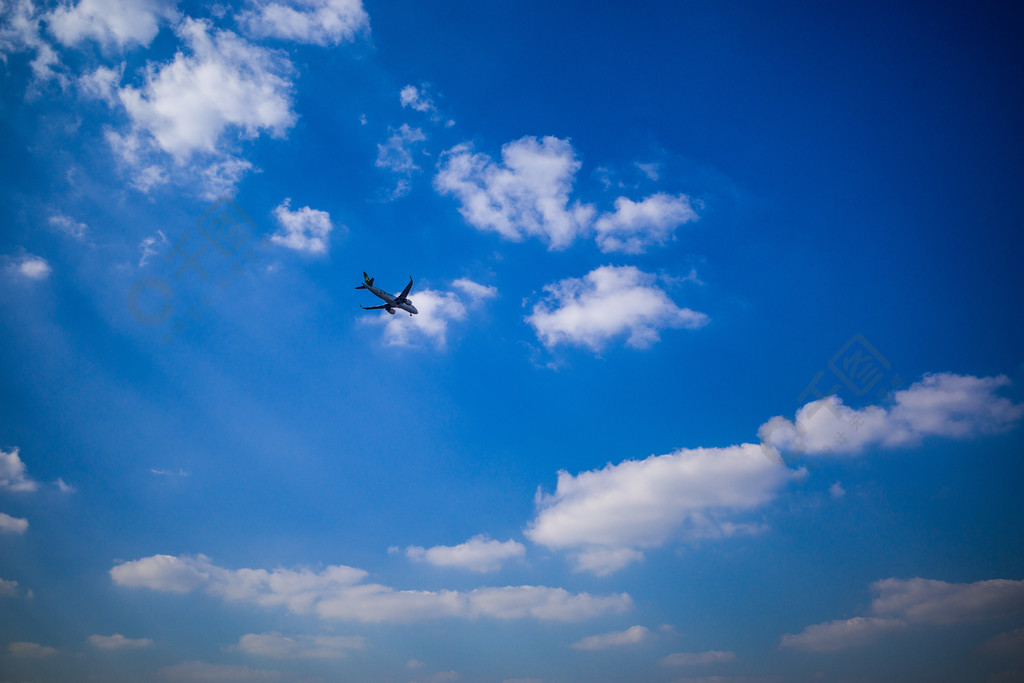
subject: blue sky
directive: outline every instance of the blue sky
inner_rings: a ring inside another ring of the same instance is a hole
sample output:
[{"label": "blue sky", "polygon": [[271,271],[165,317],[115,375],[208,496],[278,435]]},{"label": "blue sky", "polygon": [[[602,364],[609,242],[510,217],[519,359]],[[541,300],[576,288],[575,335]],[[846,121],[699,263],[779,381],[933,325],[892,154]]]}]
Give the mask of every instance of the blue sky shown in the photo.
[{"label": "blue sky", "polygon": [[[379,3],[354,0],[282,0],[227,3],[9,0],[0,4],[0,321],[0,680],[569,681],[1017,680],[1024,675],[1024,509],[1020,495],[1024,371],[1019,218],[1024,212],[1021,12],[1004,6],[769,3]],[[378,302],[357,286],[364,270],[392,292],[414,277],[415,316],[358,309]]]}]

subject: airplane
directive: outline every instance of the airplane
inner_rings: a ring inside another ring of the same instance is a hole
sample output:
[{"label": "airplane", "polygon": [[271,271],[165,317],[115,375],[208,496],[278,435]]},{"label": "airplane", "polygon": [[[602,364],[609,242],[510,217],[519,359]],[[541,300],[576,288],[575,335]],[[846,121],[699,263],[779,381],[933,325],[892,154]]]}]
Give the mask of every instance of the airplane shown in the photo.
[{"label": "airplane", "polygon": [[412,287],[413,281],[411,277],[409,283],[397,297],[373,285],[374,278],[370,278],[364,271],[364,284],[355,288],[358,289],[366,289],[370,291],[379,298],[387,302],[382,305],[368,307],[360,306],[365,310],[376,310],[383,309],[393,315],[395,312],[394,308],[399,308],[407,312],[411,315],[419,313],[417,309],[407,297]]}]

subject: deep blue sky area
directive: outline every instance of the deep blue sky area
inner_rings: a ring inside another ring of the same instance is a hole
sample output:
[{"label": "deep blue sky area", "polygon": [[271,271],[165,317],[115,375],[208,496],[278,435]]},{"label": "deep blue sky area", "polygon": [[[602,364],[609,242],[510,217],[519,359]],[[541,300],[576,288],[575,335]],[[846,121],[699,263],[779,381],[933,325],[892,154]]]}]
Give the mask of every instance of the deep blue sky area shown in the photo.
[{"label": "deep blue sky area", "polygon": [[[389,3],[355,0],[250,0],[228,3],[10,0],[0,13],[0,681],[580,681],[1006,681],[1024,678],[1023,440],[1024,330],[1021,320],[1024,151],[1024,12],[1012,4],[656,2],[644,3]],[[395,304],[358,289],[363,273],[395,295],[409,282],[417,315],[358,307]]]}]

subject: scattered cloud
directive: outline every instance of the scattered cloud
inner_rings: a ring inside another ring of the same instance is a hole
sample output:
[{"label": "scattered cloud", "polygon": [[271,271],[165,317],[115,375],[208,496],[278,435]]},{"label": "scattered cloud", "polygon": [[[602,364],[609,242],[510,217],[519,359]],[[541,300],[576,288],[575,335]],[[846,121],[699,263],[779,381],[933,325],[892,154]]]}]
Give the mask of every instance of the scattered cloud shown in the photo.
[{"label": "scattered cloud", "polygon": [[66,84],[66,77],[55,69],[60,66],[60,59],[53,47],[42,37],[40,27],[41,16],[32,0],[16,0],[12,2],[0,4],[0,61],[6,62],[6,55],[26,51],[36,53],[29,65],[33,75],[33,88],[54,79],[58,81],[62,87]]},{"label": "scattered cloud", "polygon": [[4,263],[5,269],[17,277],[22,277],[31,280],[39,281],[47,279],[52,272],[52,267],[44,258],[22,251],[16,255],[4,256],[0,257],[0,263]]},{"label": "scattered cloud", "polygon": [[780,645],[806,651],[833,651],[871,644],[888,632],[915,626],[934,626],[1002,619],[1024,613],[1024,580],[988,580],[971,583],[952,583],[921,578],[903,579],[890,578],[872,583],[871,590],[874,594],[870,609],[871,615],[807,626],[801,633],[783,635]]},{"label": "scattered cloud", "polygon": [[398,312],[392,316],[381,310],[377,316],[367,316],[363,318],[364,324],[383,325],[386,344],[396,346],[413,346],[417,340],[427,340],[440,349],[446,346],[449,323],[465,320],[470,312],[498,294],[496,288],[479,284],[463,277],[451,284],[457,291],[424,289],[413,292],[411,297],[419,313],[411,317]]},{"label": "scattered cloud", "polygon": [[165,235],[161,230],[157,230],[156,234],[144,238],[139,244],[140,258],[138,264],[139,268],[144,267],[149,263],[150,259],[162,250],[169,245],[169,241]]},{"label": "scattered cloud", "polygon": [[807,404],[797,411],[795,423],[778,415],[760,427],[758,434],[763,443],[782,451],[798,451],[810,454],[858,454],[872,448],[886,449],[916,446],[924,437],[933,436],[960,439],[1005,432],[1016,426],[1024,414],[1024,404],[1016,404],[995,392],[1011,383],[1007,376],[977,377],[945,373],[926,375],[908,388],[894,393],[892,407],[872,406],[861,409],[846,407],[838,396],[831,396]]},{"label": "scattered cloud", "polygon": [[59,650],[53,647],[45,646],[31,642],[11,642],[8,646],[8,650],[11,655],[15,657],[22,658],[39,659],[51,657],[59,653]]},{"label": "scattered cloud", "polygon": [[133,46],[147,47],[159,31],[161,25],[177,19],[176,1],[164,2],[157,0],[79,0],[76,4],[61,4],[45,17],[49,32],[65,46],[74,46],[86,40],[93,40],[105,47],[123,48]]},{"label": "scattered cloud", "polygon": [[639,643],[650,638],[652,633],[643,626],[637,625],[623,631],[619,631],[585,637],[570,646],[576,649],[590,651],[606,649],[612,647]]},{"label": "scattered cloud", "polygon": [[153,645],[153,640],[146,638],[133,639],[127,638],[120,634],[114,634],[110,636],[104,636],[95,634],[88,637],[89,644],[98,649],[105,650],[121,650],[142,649]]},{"label": "scattered cloud", "polygon": [[328,253],[330,234],[334,228],[328,212],[312,209],[307,206],[294,211],[290,210],[290,198],[286,198],[273,212],[280,227],[270,238],[275,244],[310,255],[324,255]]},{"label": "scattered cloud", "polygon": [[662,660],[662,664],[673,666],[691,666],[730,662],[735,659],[735,653],[730,651],[712,651],[685,653],[674,653],[667,656]]},{"label": "scattered cloud", "polygon": [[846,492],[839,481],[837,481],[831,485],[829,489],[829,492],[832,498],[836,499],[840,499],[845,496]]},{"label": "scattered cloud", "polygon": [[410,177],[420,169],[413,156],[412,148],[427,139],[425,135],[420,128],[412,128],[406,124],[402,124],[398,130],[391,129],[391,135],[386,143],[377,145],[378,155],[375,164],[378,168],[388,170],[399,176],[395,189],[391,192],[391,198],[396,199],[407,194],[411,187]]},{"label": "scattered cloud", "polygon": [[[225,194],[251,166],[250,162],[234,157],[222,142],[255,138],[265,131],[273,137],[283,137],[296,120],[292,107],[292,66],[286,55],[252,44],[230,31],[213,29],[209,22],[187,17],[175,26],[175,32],[186,47],[164,64],[148,63],[141,86],[126,86],[118,89],[118,96],[131,122],[131,128],[124,132],[107,130],[107,140],[123,163],[131,168],[134,185],[144,192],[175,177],[200,178],[212,187],[206,188],[206,196]],[[169,168],[159,153],[170,155],[177,163]]]},{"label": "scattered cloud", "polygon": [[548,495],[538,492],[536,516],[524,533],[530,540],[550,548],[573,551],[576,568],[602,575],[613,572],[643,557],[639,549],[659,546],[676,536],[695,538],[731,536],[756,530],[753,526],[734,522],[726,518],[729,514],[755,508],[769,502],[794,474],[792,470],[767,460],[758,445],[744,444],[723,448],[684,449],[665,455],[651,456],[644,460],[630,460],[574,475],[559,471],[555,493]]},{"label": "scattered cloud", "polygon": [[18,589],[19,583],[14,580],[8,580],[0,579],[0,597],[14,597],[18,595]]},{"label": "scattered cloud", "polygon": [[10,452],[0,451],[0,489],[6,489],[12,491],[23,491],[30,492],[37,490],[38,484],[27,476],[27,469],[24,463],[20,458],[18,447],[13,447]]},{"label": "scattered cloud", "polygon": [[360,0],[297,0],[282,2],[268,2],[264,0],[256,2],[254,8],[242,12],[235,17],[239,24],[245,27],[250,35],[257,38],[275,38],[303,44],[330,46],[353,41],[359,34],[369,30],[369,18]]},{"label": "scattered cloud", "polygon": [[118,89],[124,74],[125,63],[123,62],[116,68],[101,66],[90,72],[78,77],[77,84],[80,91],[85,97],[102,101],[111,106],[117,105],[118,99]]},{"label": "scattered cloud", "polygon": [[84,239],[89,227],[83,222],[77,221],[68,216],[61,214],[54,214],[48,219],[49,225],[59,230],[69,236],[79,240]]},{"label": "scattered cloud", "polygon": [[575,202],[570,204],[569,197],[580,163],[569,141],[549,136],[539,139],[528,136],[504,145],[500,164],[485,154],[474,152],[472,146],[466,143],[451,148],[442,155],[434,185],[441,194],[454,195],[461,203],[460,212],[466,221],[478,230],[496,232],[506,239],[520,241],[528,237],[536,237],[547,243],[551,250],[564,249],[588,229],[594,213],[593,207]]},{"label": "scattered cloud", "polygon": [[190,476],[190,473],[180,468],[176,471],[164,469],[152,468],[149,470],[153,475],[164,477],[186,477]]},{"label": "scattered cloud", "polygon": [[5,513],[0,512],[0,532],[5,532],[21,534],[25,533],[29,526],[27,519],[13,517]]},{"label": "scattered cloud", "polygon": [[409,108],[424,113],[431,113],[436,112],[437,108],[433,100],[426,94],[426,88],[422,85],[418,88],[412,85],[406,85],[400,92],[400,101],[403,108]]},{"label": "scattered cloud", "polygon": [[602,252],[620,252],[630,254],[641,254],[650,246],[665,244],[672,236],[676,228],[688,222],[696,221],[698,217],[687,195],[673,196],[658,192],[636,203],[625,197],[615,199],[615,212],[602,214],[594,223],[597,244]]},{"label": "scattered cloud", "polygon": [[249,654],[264,656],[279,659],[331,659],[347,657],[353,650],[365,650],[365,639],[361,636],[345,636],[307,635],[285,636],[275,632],[259,634],[244,634],[232,649]]},{"label": "scattered cloud", "polygon": [[329,566],[319,572],[303,569],[250,569],[230,570],[216,566],[205,556],[184,556],[156,555],[116,565],[109,571],[115,584],[128,587],[144,587],[159,591],[186,593],[198,590],[225,600],[253,603],[267,608],[284,607],[296,614],[315,614],[325,619],[367,622],[409,622],[444,617],[465,618],[488,617],[501,620],[530,618],[540,620],[573,621],[587,619],[612,612],[623,612],[633,604],[626,593],[598,596],[542,586],[512,586],[479,588],[468,591],[441,590],[435,591],[398,590],[384,585],[364,583],[367,571],[341,565]]},{"label": "scattered cloud", "polygon": [[609,266],[598,267],[582,278],[570,278],[545,286],[546,299],[535,305],[526,320],[533,327],[542,343],[549,348],[562,344],[586,347],[598,353],[615,337],[626,335],[626,345],[636,348],[647,348],[660,339],[659,331],[668,328],[698,329],[708,323],[706,314],[677,306],[657,284],[657,277],[630,266]]},{"label": "scattered cloud", "polygon": [[493,540],[485,535],[477,535],[465,542],[455,546],[446,546],[440,545],[425,549],[418,546],[411,546],[406,549],[406,556],[415,561],[427,563],[439,567],[455,567],[480,572],[488,572],[498,570],[504,560],[525,556],[525,546],[514,540],[503,542]]},{"label": "scattered cloud", "polygon": [[214,664],[197,661],[189,661],[161,668],[158,673],[160,678],[175,681],[233,681],[268,680],[275,681],[284,680],[284,676],[281,672],[250,668],[246,666]]}]

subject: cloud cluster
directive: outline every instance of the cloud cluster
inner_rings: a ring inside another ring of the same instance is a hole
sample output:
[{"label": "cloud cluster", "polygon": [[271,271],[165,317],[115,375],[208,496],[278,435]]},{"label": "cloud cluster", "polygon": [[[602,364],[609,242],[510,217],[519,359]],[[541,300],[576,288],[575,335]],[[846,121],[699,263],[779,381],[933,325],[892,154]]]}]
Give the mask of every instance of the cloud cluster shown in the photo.
[{"label": "cloud cluster", "polygon": [[6,489],[12,491],[21,491],[30,492],[37,490],[38,484],[28,476],[26,466],[19,456],[19,447],[13,447],[10,452],[0,451],[0,489]]},{"label": "cloud cluster", "polygon": [[890,578],[872,583],[871,590],[874,594],[869,615],[827,622],[809,626],[799,633],[783,635],[780,644],[784,647],[808,651],[834,651],[873,643],[886,633],[916,626],[948,625],[966,622],[996,620],[1024,613],[1024,580],[989,580],[970,583],[952,583],[921,578],[903,579]]},{"label": "cloud cluster", "polygon": [[465,278],[461,278],[451,283],[452,290],[440,290],[424,289],[414,291],[410,296],[419,313],[411,317],[404,316],[400,310],[393,316],[381,311],[380,315],[363,317],[364,324],[379,325],[383,327],[386,344],[392,346],[411,346],[420,340],[429,341],[439,348],[446,347],[449,323],[465,320],[470,312],[498,294],[495,287],[480,284]]},{"label": "cloud cluster", "polygon": [[133,46],[148,46],[157,34],[161,26],[177,18],[176,1],[146,0],[78,0],[77,4],[61,4],[45,17],[49,31],[65,46],[75,46],[90,38],[105,47],[114,47],[122,49]]},{"label": "cloud cluster", "polygon": [[609,266],[598,267],[581,278],[568,278],[545,287],[546,299],[536,304],[526,319],[545,346],[550,348],[561,344],[583,346],[598,352],[613,338],[625,335],[627,345],[636,348],[645,348],[660,340],[659,332],[664,329],[677,328],[697,329],[707,324],[709,318],[703,313],[677,306],[657,283],[657,278],[632,266]]},{"label": "cloud cluster", "polygon": [[[637,201],[622,196],[616,199],[614,211],[598,215],[594,205],[569,200],[581,163],[569,141],[551,136],[540,138],[527,136],[503,145],[499,163],[486,154],[475,152],[470,142],[457,145],[442,154],[434,185],[440,193],[454,196],[460,203],[459,211],[469,224],[480,231],[497,233],[507,239],[518,242],[532,236],[541,240],[553,250],[566,249],[576,238],[593,234],[602,252],[643,253],[648,247],[665,244],[679,226],[698,219],[688,196],[658,193]],[[415,102],[416,93],[409,91],[410,102]]]},{"label": "cloud cluster", "polygon": [[793,476],[794,472],[765,458],[759,446],[751,443],[723,448],[684,449],[665,455],[651,456],[643,460],[630,460],[574,475],[560,470],[554,494],[538,494],[536,516],[524,533],[530,540],[550,548],[571,551],[577,568],[604,576],[644,557],[639,549],[660,546],[674,536],[703,537],[720,537],[755,531],[757,527],[732,521],[728,515],[753,509],[768,503]]},{"label": "cloud cluster", "polygon": [[503,542],[493,540],[485,535],[477,535],[465,542],[454,546],[446,546],[440,545],[427,548],[412,545],[406,549],[406,556],[415,561],[423,562],[439,567],[454,567],[480,572],[488,572],[497,570],[505,560],[525,556],[525,546],[514,540]]},{"label": "cloud cluster", "polygon": [[758,434],[763,443],[782,451],[799,451],[809,454],[859,454],[871,448],[898,448],[915,446],[925,437],[934,436],[961,439],[1004,432],[1014,427],[1024,415],[1024,404],[1016,404],[995,392],[1011,383],[1007,377],[978,377],[945,373],[927,374],[907,389],[893,393],[893,403],[890,407],[874,406],[858,409],[846,407],[838,396],[830,396],[807,404],[797,411],[795,422],[777,415],[760,427]]},{"label": "cloud cluster", "polygon": [[408,622],[447,617],[571,621],[587,619],[611,612],[621,612],[631,607],[632,599],[626,593],[596,596],[585,593],[572,594],[560,588],[530,585],[479,588],[468,591],[425,591],[399,590],[383,585],[363,582],[368,575],[366,571],[341,565],[330,566],[317,573],[307,569],[247,569],[231,570],[216,566],[205,556],[154,555],[114,566],[110,571],[112,579],[118,585],[181,593],[199,590],[226,600],[252,603],[265,607],[283,607],[297,614],[315,614],[326,619],[367,622]]},{"label": "cloud cluster", "polygon": [[295,0],[291,2],[258,2],[253,9],[249,9],[238,14],[236,20],[255,38],[269,37],[304,44],[331,46],[354,40],[359,34],[369,29],[369,18],[360,0]]},{"label": "cloud cluster", "polygon": [[623,631],[619,631],[585,637],[571,645],[574,649],[593,651],[642,642],[650,638],[652,633],[643,626],[637,625]]},{"label": "cloud cluster", "polygon": [[283,247],[311,255],[323,255],[328,253],[330,233],[334,228],[328,212],[312,209],[308,206],[292,211],[290,207],[290,198],[286,198],[273,212],[280,228],[270,238],[273,243]]},{"label": "cloud cluster", "polygon": [[365,639],[360,636],[347,636],[305,635],[287,636],[274,632],[243,635],[232,649],[246,653],[278,659],[333,659],[347,657],[352,651],[365,649]]}]

